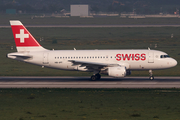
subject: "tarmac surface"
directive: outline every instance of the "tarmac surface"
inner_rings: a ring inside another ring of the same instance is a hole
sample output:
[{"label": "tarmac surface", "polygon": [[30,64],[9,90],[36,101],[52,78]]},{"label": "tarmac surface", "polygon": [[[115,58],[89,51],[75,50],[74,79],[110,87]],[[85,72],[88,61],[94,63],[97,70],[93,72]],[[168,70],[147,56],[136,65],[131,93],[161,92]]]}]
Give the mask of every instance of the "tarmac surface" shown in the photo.
[{"label": "tarmac surface", "polygon": [[180,88],[180,77],[155,77],[155,80],[149,80],[149,78],[147,77],[129,77],[121,78],[103,77],[97,81],[90,81],[90,77],[15,77],[11,76],[13,77],[0,77],[0,88]]},{"label": "tarmac surface", "polygon": [[[90,27],[94,28],[99,27],[180,27],[180,25],[93,25],[89,24],[91,25],[25,25],[25,27],[45,27],[45,28],[49,27],[53,28],[51,27],[71,27],[69,28],[74,27],[76,28],[77,27],[82,27],[82,28],[86,27]],[[0,25],[0,28],[9,28],[12,26],[8,25]]]}]

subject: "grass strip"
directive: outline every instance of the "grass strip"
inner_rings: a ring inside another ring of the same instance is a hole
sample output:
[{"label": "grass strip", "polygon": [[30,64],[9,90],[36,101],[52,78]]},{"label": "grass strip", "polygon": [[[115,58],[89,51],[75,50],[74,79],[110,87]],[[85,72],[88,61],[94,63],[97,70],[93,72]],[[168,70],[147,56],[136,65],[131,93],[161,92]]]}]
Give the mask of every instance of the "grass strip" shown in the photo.
[{"label": "grass strip", "polygon": [[66,120],[92,120],[90,119],[99,120],[125,120],[123,119],[130,120],[150,120],[154,119],[171,120],[179,119],[180,115],[180,89],[51,89],[46,88],[42,89],[0,89],[0,119],[5,120],[30,120],[34,119],[41,120],[48,120],[50,119],[57,120],[61,119]]}]

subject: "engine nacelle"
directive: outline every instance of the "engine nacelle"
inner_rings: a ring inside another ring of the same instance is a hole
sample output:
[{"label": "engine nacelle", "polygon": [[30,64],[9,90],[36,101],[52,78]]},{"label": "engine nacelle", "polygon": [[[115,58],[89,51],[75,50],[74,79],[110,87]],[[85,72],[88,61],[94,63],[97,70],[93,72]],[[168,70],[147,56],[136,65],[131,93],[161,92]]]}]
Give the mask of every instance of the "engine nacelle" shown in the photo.
[{"label": "engine nacelle", "polygon": [[114,77],[125,77],[126,75],[126,68],[124,67],[108,67],[108,75]]}]

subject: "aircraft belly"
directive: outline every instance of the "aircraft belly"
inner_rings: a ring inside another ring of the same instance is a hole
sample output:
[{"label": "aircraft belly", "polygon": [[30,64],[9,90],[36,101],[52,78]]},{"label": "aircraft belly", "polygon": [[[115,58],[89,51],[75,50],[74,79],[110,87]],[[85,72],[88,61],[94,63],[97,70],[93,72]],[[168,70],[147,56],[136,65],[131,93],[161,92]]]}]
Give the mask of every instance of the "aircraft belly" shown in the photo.
[{"label": "aircraft belly", "polygon": [[142,70],[147,69],[148,65],[147,67],[147,62],[146,61],[142,62],[133,62],[135,61],[129,63],[129,69],[134,70]]}]

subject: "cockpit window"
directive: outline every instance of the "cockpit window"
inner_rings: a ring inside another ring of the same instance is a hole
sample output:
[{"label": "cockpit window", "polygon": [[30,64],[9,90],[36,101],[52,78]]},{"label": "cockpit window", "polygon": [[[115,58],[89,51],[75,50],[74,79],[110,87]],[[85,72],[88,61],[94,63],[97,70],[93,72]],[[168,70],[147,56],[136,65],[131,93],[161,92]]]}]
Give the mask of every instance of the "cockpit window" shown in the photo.
[{"label": "cockpit window", "polygon": [[160,58],[169,58],[171,56],[167,55],[161,55]]}]

